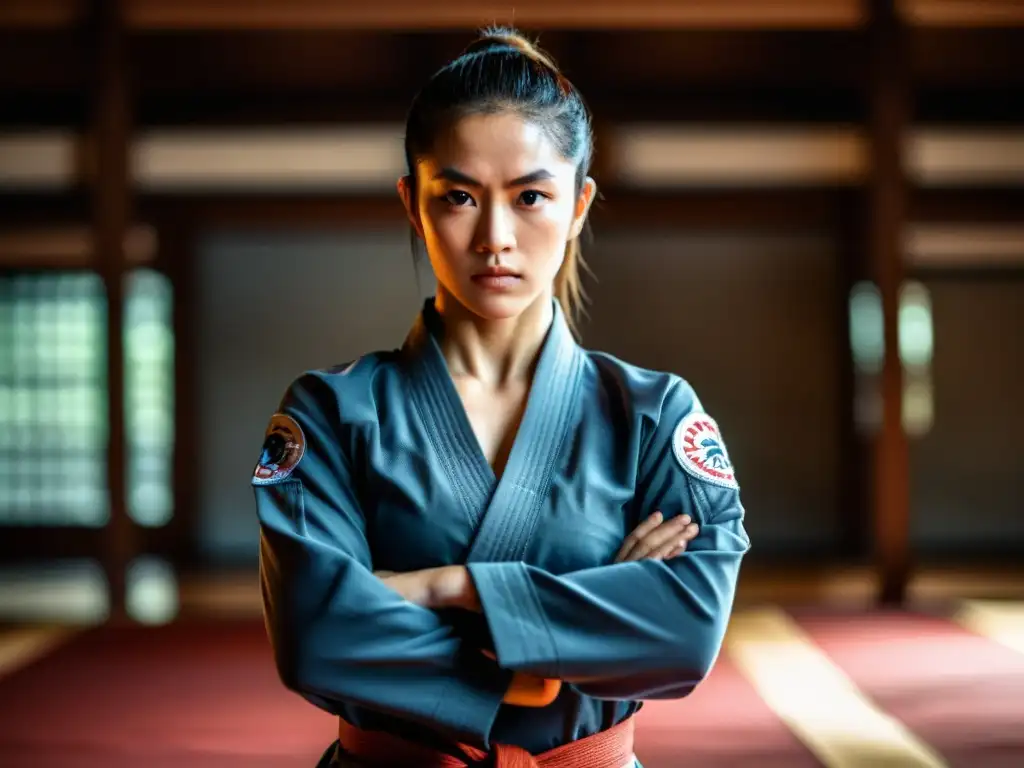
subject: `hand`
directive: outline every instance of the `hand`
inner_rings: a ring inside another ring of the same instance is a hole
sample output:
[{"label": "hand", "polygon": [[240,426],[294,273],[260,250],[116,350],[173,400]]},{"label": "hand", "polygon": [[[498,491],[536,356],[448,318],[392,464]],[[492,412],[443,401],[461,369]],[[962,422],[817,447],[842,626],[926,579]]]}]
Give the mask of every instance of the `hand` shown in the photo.
[{"label": "hand", "polygon": [[691,540],[697,536],[699,529],[697,525],[691,522],[689,515],[680,515],[663,522],[663,514],[659,511],[647,518],[626,538],[615,559],[616,563],[646,559],[665,560],[682,554]]},{"label": "hand", "polygon": [[[560,691],[561,680],[544,678],[521,672],[515,672],[503,699],[504,703],[516,706],[531,707],[544,707],[552,703],[557,697]],[[487,650],[481,650],[482,654],[493,660],[497,660],[495,654]]]},{"label": "hand", "polygon": [[470,611],[481,612],[479,597],[468,571],[464,566],[444,566],[403,573],[380,570],[373,573],[384,583],[412,603],[431,609],[460,608]]},{"label": "hand", "polygon": [[378,577],[381,581],[408,601],[429,609],[434,590],[433,584],[437,577],[434,568],[403,573],[389,571],[374,571],[374,575]]},{"label": "hand", "polygon": [[522,672],[515,672],[511,682],[503,698],[503,702],[515,706],[539,708],[550,705],[558,697],[561,687],[561,680],[542,678]]}]

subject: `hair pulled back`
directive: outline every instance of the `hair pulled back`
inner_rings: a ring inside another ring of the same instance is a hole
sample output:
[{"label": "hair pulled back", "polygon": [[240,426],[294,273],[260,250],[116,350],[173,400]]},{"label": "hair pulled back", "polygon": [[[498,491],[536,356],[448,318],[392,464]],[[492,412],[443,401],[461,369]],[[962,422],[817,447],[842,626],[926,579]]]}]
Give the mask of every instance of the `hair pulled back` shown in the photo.
[{"label": "hair pulled back", "polygon": [[[405,137],[405,151],[412,192],[416,194],[416,161],[431,152],[436,138],[458,120],[469,115],[511,112],[538,125],[546,132],[563,158],[576,164],[575,197],[579,197],[590,168],[593,150],[590,115],[578,91],[561,73],[553,60],[514,29],[505,27],[486,28],[461,55],[434,74],[414,99],[407,117]],[[578,237],[567,243],[564,261],[555,279],[555,294],[572,328],[576,329],[576,319],[585,299],[580,277],[583,262]]]}]

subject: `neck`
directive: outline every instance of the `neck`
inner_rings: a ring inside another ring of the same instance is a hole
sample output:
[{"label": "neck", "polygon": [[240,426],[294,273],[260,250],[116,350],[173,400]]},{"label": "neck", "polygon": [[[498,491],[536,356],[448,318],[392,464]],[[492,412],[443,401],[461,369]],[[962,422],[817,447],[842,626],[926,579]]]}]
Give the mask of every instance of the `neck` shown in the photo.
[{"label": "neck", "polygon": [[435,301],[435,307],[443,321],[444,333],[439,345],[453,377],[471,377],[488,386],[500,387],[517,382],[529,381],[553,319],[552,295],[546,291],[522,313],[514,317],[498,320],[487,320],[475,315],[439,286]]}]

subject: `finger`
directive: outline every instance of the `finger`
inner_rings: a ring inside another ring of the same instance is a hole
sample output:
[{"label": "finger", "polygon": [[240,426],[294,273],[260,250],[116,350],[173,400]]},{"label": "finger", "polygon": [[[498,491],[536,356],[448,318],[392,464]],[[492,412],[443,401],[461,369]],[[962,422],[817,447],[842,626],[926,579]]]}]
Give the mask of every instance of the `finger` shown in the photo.
[{"label": "finger", "polygon": [[665,560],[672,556],[672,553],[681,548],[685,549],[686,545],[686,541],[682,540],[677,537],[672,537],[666,542],[651,551],[645,559],[660,560]]},{"label": "finger", "polygon": [[636,559],[650,558],[654,553],[670,545],[676,545],[687,542],[696,536],[697,526],[689,522],[689,516],[683,515],[664,524],[647,536],[631,553],[631,558]]},{"label": "finger", "polygon": [[679,536],[671,539],[650,552],[645,559],[650,560],[670,560],[674,557],[678,557],[686,551],[686,547],[689,543],[696,535],[697,527],[695,523],[690,523]]},{"label": "finger", "polygon": [[632,549],[626,559],[631,560],[638,560],[649,556],[654,551],[663,545],[674,539],[678,539],[683,535],[690,520],[688,516],[681,516],[664,523],[646,536]]},{"label": "finger", "polygon": [[660,511],[656,511],[642,522],[628,535],[624,541],[622,549],[623,554],[626,554],[631,548],[635,546],[659,526],[663,523],[664,519],[663,515]]},{"label": "finger", "polygon": [[689,542],[697,535],[698,527],[696,524],[689,524],[679,538],[674,539],[667,542],[658,549],[655,554],[659,559],[667,560],[680,555],[687,550]]},{"label": "finger", "polygon": [[699,531],[699,527],[695,524],[691,524],[687,526],[684,536],[671,551],[662,558],[666,560],[674,558],[682,554],[687,550],[689,541],[696,537]]},{"label": "finger", "polygon": [[667,560],[672,559],[681,555],[687,550],[687,546],[684,544],[678,546],[663,559]]},{"label": "finger", "polygon": [[647,535],[661,524],[663,517],[661,511],[656,511],[632,531],[626,538],[616,557],[615,562],[619,562],[626,559],[633,547]]}]

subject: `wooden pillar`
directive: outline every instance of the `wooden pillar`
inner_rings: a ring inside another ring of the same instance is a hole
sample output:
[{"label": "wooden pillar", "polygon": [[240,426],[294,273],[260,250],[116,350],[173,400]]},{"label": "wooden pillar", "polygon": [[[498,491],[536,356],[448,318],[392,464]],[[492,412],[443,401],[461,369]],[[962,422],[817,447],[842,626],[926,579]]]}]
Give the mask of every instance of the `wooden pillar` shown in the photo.
[{"label": "wooden pillar", "polygon": [[126,620],[126,567],[135,553],[136,531],[128,513],[126,488],[125,383],[123,329],[126,261],[124,243],[131,216],[130,205],[129,150],[131,109],[127,76],[124,12],[122,0],[93,0],[90,33],[93,84],[88,147],[91,153],[92,211],[96,266],[103,280],[107,299],[107,370],[109,439],[107,454],[107,472],[110,507],[110,520],[105,531],[102,558],[110,589],[111,621]]},{"label": "wooden pillar", "polygon": [[173,467],[174,501],[174,517],[167,527],[171,538],[170,551],[175,566],[181,571],[198,566],[199,546],[200,471],[199,456],[194,444],[194,426],[198,421],[199,401],[198,360],[200,333],[196,311],[198,286],[198,237],[196,227],[190,216],[174,215],[160,220],[160,267],[170,278],[173,291],[174,379],[175,406]]},{"label": "wooden pillar", "polygon": [[910,519],[908,442],[902,426],[902,401],[903,379],[898,343],[899,295],[903,278],[903,236],[907,207],[907,186],[902,145],[910,120],[910,85],[906,28],[899,17],[896,0],[870,0],[870,23],[869,137],[872,173],[867,198],[868,227],[867,236],[869,272],[880,292],[884,319],[885,356],[880,381],[882,404],[882,423],[874,438],[872,465],[873,524],[881,603],[898,604],[904,600],[910,567],[909,535]]}]

